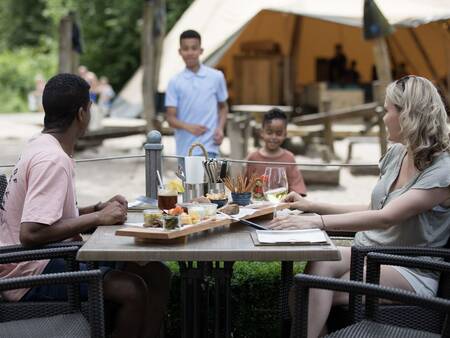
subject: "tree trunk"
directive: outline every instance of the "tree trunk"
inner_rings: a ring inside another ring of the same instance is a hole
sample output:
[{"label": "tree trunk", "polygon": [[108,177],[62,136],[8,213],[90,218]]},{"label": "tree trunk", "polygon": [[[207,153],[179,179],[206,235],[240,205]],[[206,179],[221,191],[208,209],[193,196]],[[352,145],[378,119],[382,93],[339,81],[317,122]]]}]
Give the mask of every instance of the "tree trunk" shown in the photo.
[{"label": "tree trunk", "polygon": [[58,69],[59,73],[71,73],[72,71],[72,20],[69,16],[65,16],[60,20],[59,31],[59,64]]},{"label": "tree trunk", "polygon": [[154,79],[154,52],[153,48],[154,46],[153,31],[154,21],[155,5],[154,1],[148,0],[144,2],[143,15],[142,48],[141,46],[141,62],[143,70],[142,96],[143,98],[143,116],[147,123],[147,132],[154,128],[155,110],[155,105],[154,94],[155,92],[153,83]]}]

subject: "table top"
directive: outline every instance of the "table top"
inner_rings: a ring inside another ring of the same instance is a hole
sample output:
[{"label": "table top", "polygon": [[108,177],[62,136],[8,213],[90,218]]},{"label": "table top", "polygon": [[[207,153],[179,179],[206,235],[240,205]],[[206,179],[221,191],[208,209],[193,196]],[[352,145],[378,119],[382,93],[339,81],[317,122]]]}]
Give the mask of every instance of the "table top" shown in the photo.
[{"label": "table top", "polygon": [[289,113],[293,111],[293,110],[292,106],[267,105],[232,105],[231,107],[231,111],[235,112],[239,112],[260,113],[265,113],[270,110],[274,108],[277,108],[281,110],[286,113]]},{"label": "table top", "polygon": [[255,230],[239,223],[229,225],[209,230],[189,236],[187,243],[161,244],[136,243],[133,237],[116,236],[115,232],[121,226],[99,226],[79,251],[77,259],[83,261],[305,261],[340,260],[340,253],[334,244],[328,239],[330,245],[287,245],[265,246],[255,246],[249,233]]}]

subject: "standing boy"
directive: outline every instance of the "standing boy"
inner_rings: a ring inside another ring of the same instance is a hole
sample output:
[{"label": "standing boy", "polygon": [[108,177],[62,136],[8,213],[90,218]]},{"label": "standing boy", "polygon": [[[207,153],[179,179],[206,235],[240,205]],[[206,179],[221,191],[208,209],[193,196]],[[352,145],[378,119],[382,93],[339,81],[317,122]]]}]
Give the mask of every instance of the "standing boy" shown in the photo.
[{"label": "standing boy", "polygon": [[[292,153],[287,150],[282,148],[281,146],[287,136],[287,118],[284,112],[276,108],[267,112],[264,116],[260,135],[264,143],[263,147],[250,154],[247,158],[248,161],[275,162],[283,162],[291,163],[294,165],[286,165],[280,164],[279,167],[285,167],[288,181],[289,191],[294,191],[306,197],[307,190],[300,171],[295,164],[295,159]],[[256,164],[247,164],[246,175],[249,179],[254,173],[259,177],[264,175],[266,167],[274,167],[274,165]]]},{"label": "standing boy", "polygon": [[[200,63],[200,56],[203,51],[201,47],[201,38],[198,32],[191,30],[187,30],[180,35],[180,45],[179,52],[186,66],[184,70],[171,79],[167,88],[165,97],[166,117],[170,126],[175,129],[176,153],[180,156],[187,156],[190,145],[195,142],[200,142],[205,146],[209,157],[217,157],[220,145],[224,137],[224,129],[227,118],[228,108],[226,101],[228,97],[225,80],[223,73]],[[194,150],[194,156],[199,150],[197,146]]]},{"label": "standing boy", "polygon": [[[0,209],[0,246],[20,244],[26,247],[33,247],[66,240],[79,238],[79,234],[103,225],[121,224],[125,221],[127,213],[127,202],[124,197],[118,195],[106,202],[83,208],[77,208],[75,185],[75,164],[72,158],[76,142],[85,132],[89,124],[91,103],[89,96],[89,84],[80,77],[72,74],[59,74],[48,80],[43,92],[44,122],[44,130],[29,141],[11,175]],[[150,263],[145,266],[128,263],[120,270],[101,265],[103,273],[103,289],[105,299],[117,306],[113,326],[112,337],[158,337],[168,298],[170,272],[162,263]],[[64,259],[52,259],[6,264],[0,264],[0,278],[6,278],[55,273],[65,271]],[[20,289],[3,292],[2,296],[10,301],[23,301],[64,300],[67,296],[65,287],[61,285],[54,285],[25,289]],[[87,298],[87,288],[81,288],[81,298]],[[79,264],[82,270],[86,269],[86,264]]]}]

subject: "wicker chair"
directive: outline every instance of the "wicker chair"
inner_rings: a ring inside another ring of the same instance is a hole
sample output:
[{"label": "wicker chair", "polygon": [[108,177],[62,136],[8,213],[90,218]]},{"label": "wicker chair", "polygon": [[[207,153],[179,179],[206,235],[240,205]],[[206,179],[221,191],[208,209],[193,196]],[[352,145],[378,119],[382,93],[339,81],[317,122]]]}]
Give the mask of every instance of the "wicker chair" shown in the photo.
[{"label": "wicker chair", "polygon": [[[415,306],[394,304],[382,304],[377,315],[379,320],[387,323],[424,330],[437,333],[441,331],[443,323],[443,316],[427,309],[419,308]],[[446,261],[450,260],[450,251],[447,244],[445,248],[392,247],[364,247],[352,246],[350,278],[352,280],[359,281],[363,280],[365,258],[371,253],[378,253],[400,255],[398,266],[402,261],[409,262],[411,257],[438,257],[442,258]],[[364,316],[364,309],[361,296],[357,296],[351,293],[349,301],[349,306],[337,306],[332,309],[328,322],[329,330],[333,331],[351,323],[352,319],[348,312],[354,312],[356,321]],[[439,285],[437,296],[441,298],[450,299],[450,273],[444,270],[440,275]],[[367,274],[367,280],[371,280],[371,276]]]},{"label": "wicker chair", "polygon": [[[44,284],[66,284],[68,288],[68,302],[14,302],[0,301],[0,337],[44,337],[84,337],[105,337],[102,285],[102,276],[100,270],[91,270],[89,271],[81,271],[25,277],[5,279],[0,280],[0,291],[4,290],[31,287]],[[20,246],[4,247],[0,254],[0,265],[14,262],[58,258],[64,258],[75,263],[75,256],[79,247],[65,245],[58,247],[59,243],[42,249],[20,250]],[[88,283],[88,301],[83,315],[79,294],[79,290],[76,284]]]},{"label": "wicker chair", "polygon": [[450,327],[447,320],[443,328],[442,335],[383,323],[376,320],[375,315],[378,310],[378,303],[374,300],[377,298],[389,299],[395,301],[418,306],[443,313],[447,318],[450,313],[450,301],[448,300],[436,297],[423,297],[407,291],[393,288],[388,288],[373,284],[354,281],[347,281],[338,279],[298,274],[294,280],[295,300],[294,298],[295,310],[292,326],[291,337],[296,338],[300,338],[307,337],[308,327],[308,300],[310,288],[332,290],[343,292],[351,292],[361,295],[369,296],[366,305],[365,318],[357,321],[356,323],[330,334],[326,337],[350,338],[355,337],[403,337],[407,338],[422,337],[432,338],[439,337],[450,337]]},{"label": "wicker chair", "polygon": [[6,190],[7,184],[7,178],[5,174],[1,174],[0,177],[0,205],[1,205],[3,200],[3,196]]}]

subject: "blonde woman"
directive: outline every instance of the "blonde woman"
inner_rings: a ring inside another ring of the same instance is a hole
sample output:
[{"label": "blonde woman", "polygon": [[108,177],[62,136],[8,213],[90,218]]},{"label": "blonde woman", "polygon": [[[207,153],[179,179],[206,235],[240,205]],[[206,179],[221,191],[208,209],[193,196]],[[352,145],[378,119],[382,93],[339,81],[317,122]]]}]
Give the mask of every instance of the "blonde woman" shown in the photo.
[{"label": "blonde woman", "polygon": [[[372,192],[370,205],[336,205],[309,201],[294,193],[289,194],[286,199],[294,208],[319,214],[318,216],[293,216],[275,219],[271,224],[272,229],[296,229],[317,228],[329,230],[345,230],[358,231],[354,241],[356,245],[368,246],[379,245],[443,247],[450,236],[450,179],[449,130],[447,126],[447,117],[443,102],[435,86],[427,79],[416,76],[406,76],[388,85],[386,90],[385,113],[384,120],[388,134],[388,138],[393,144],[380,162],[380,177]],[[433,295],[437,292],[438,278],[436,274],[400,267],[382,266],[380,284],[387,286],[401,288],[425,295]],[[310,290],[309,337],[318,337],[324,328],[331,306],[348,302],[348,294],[319,290]],[[350,248],[340,248],[342,259],[338,262],[312,262],[307,265],[306,273],[337,278],[348,279],[350,264]]]}]

